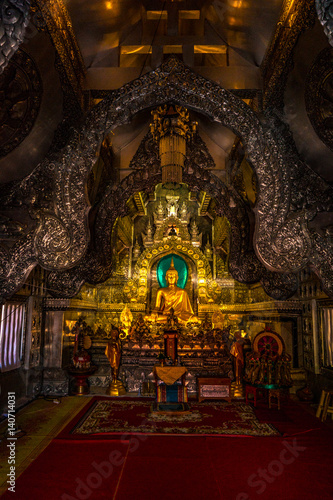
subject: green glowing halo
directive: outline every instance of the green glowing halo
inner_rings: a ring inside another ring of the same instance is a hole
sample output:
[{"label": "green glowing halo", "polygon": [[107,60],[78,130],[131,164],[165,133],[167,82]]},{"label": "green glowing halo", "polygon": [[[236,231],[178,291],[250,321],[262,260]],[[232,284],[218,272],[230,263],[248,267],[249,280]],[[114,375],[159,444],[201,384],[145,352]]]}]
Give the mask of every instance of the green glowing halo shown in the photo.
[{"label": "green glowing halo", "polygon": [[175,254],[168,254],[162,258],[158,263],[157,268],[157,276],[158,282],[160,287],[167,287],[168,284],[165,278],[165,273],[169,268],[171,264],[171,260],[173,257],[174,266],[178,273],[178,279],[177,286],[183,289],[185,288],[188,277],[188,266],[183,258]]}]

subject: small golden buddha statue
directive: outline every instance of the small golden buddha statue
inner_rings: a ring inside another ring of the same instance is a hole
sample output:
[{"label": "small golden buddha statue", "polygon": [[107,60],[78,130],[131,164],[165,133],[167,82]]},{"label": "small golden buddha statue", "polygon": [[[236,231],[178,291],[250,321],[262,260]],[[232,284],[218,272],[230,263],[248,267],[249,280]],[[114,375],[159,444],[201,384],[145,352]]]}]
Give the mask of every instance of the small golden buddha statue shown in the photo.
[{"label": "small golden buddha statue", "polygon": [[111,333],[111,338],[106,347],[105,353],[111,366],[111,372],[112,380],[106,394],[113,396],[118,396],[126,394],[126,391],[122,383],[118,378],[119,371],[121,358],[121,343],[119,337],[119,333],[118,329],[112,328]]},{"label": "small golden buddha statue", "polygon": [[234,367],[235,381],[232,385],[233,397],[238,398],[243,397],[242,374],[244,364],[243,343],[244,342],[240,331],[236,331],[235,334],[235,341],[232,345],[229,353],[233,356],[234,360]]},{"label": "small golden buddha statue", "polygon": [[238,331],[236,332],[235,333],[235,340],[231,347],[230,352],[230,353],[234,358],[234,368],[235,374],[236,384],[239,385],[241,384],[242,376],[242,371],[244,364],[243,344],[243,340],[240,332]]},{"label": "small golden buddha statue", "polygon": [[159,323],[167,323],[168,317],[172,309],[175,317],[182,323],[193,322],[200,322],[194,314],[187,292],[181,288],[177,286],[178,277],[178,273],[174,266],[173,258],[171,264],[165,275],[168,286],[159,289],[157,293],[155,310],[157,310],[157,317],[156,313],[146,319],[154,319]]}]

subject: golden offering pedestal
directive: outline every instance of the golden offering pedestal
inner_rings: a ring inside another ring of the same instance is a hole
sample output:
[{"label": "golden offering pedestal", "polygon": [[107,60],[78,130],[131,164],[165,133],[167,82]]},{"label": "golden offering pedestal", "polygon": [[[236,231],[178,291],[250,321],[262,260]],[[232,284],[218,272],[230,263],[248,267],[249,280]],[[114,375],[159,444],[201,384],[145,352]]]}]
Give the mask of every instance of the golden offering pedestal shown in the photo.
[{"label": "golden offering pedestal", "polygon": [[244,399],[244,389],[242,383],[233,382],[231,385],[231,393],[232,399]]},{"label": "golden offering pedestal", "polygon": [[126,390],[123,385],[123,384],[120,380],[116,380],[111,382],[106,392],[107,395],[114,396],[122,396],[126,394]]}]

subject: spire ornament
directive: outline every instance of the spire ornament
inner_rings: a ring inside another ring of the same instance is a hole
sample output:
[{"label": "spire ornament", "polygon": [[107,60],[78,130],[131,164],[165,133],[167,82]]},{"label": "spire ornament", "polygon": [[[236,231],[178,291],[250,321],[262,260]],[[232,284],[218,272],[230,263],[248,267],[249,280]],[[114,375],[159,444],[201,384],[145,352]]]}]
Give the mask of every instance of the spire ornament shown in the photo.
[{"label": "spire ornament", "polygon": [[174,265],[174,263],[173,256],[171,260],[170,267],[169,266],[168,271],[173,271],[171,270],[175,271],[176,269]]}]

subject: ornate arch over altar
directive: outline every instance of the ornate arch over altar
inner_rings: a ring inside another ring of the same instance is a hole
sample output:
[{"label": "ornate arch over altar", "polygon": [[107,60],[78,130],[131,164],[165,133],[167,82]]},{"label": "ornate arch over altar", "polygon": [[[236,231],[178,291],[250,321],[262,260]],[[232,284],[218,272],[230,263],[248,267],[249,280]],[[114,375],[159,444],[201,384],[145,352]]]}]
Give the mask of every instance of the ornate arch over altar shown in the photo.
[{"label": "ornate arch over altar", "polygon": [[[234,191],[199,164],[184,172],[183,181],[193,190],[203,190],[216,200],[217,213],[227,217],[231,225],[230,270],[239,281],[251,282],[260,281],[269,294],[278,298],[288,297],[295,291],[297,284],[295,273],[309,263],[321,278],[327,293],[332,293],[333,260],[330,244],[324,235],[308,232],[307,223],[322,210],[332,210],[332,188],[298,159],[287,128],[267,109],[261,117],[240,99],[226,90],[196,74],[173,56],[159,68],[114,92],[92,109],[83,126],[72,141],[59,154],[49,158],[39,165],[30,177],[14,185],[1,199],[3,206],[9,206],[14,195],[19,200],[36,193],[36,224],[17,242],[10,255],[1,249],[2,267],[1,275],[2,295],[8,296],[21,286],[30,270],[37,264],[50,271],[49,286],[57,296],[73,296],[85,281],[95,283],[104,281],[111,273],[111,260],[114,250],[112,232],[115,221],[126,214],[125,202],[134,192],[151,191],[161,178],[158,163],[153,171],[144,165],[126,177],[118,188],[110,185],[92,220],[93,226],[88,225],[89,203],[86,196],[87,178],[93,166],[96,153],[107,132],[122,124],[129,122],[138,111],[169,102],[174,102],[201,113],[235,132],[242,141],[249,162],[254,170],[259,185],[254,215],[255,219],[253,245],[246,222],[248,218],[247,211]],[[310,184],[312,189],[311,197],[308,190]],[[95,239],[89,238],[92,230]]]}]

